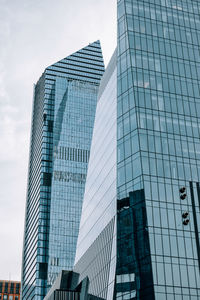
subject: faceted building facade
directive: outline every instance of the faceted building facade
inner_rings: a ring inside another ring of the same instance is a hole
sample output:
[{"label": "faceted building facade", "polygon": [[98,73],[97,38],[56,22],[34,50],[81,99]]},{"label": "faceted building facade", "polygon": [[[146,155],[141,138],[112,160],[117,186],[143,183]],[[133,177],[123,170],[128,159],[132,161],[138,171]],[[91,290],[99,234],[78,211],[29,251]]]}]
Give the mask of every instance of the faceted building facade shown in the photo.
[{"label": "faceted building facade", "polygon": [[35,87],[34,95],[30,153],[26,210],[22,272],[22,299],[43,299],[47,291],[54,281],[58,273],[63,269],[72,269],[74,262],[75,252],[80,220],[81,209],[85,185],[96,106],[97,96],[100,80],[104,71],[104,66],[100,43],[97,41],[45,69],[45,70]]},{"label": "faceted building facade", "polygon": [[55,281],[47,294],[44,299],[45,300],[102,300],[101,298],[91,295],[88,293],[89,281],[88,277],[84,278],[80,283],[79,280],[79,274],[72,271],[70,271],[62,270]]},{"label": "faceted building facade", "polygon": [[116,152],[117,104],[117,51],[115,51],[107,68],[102,79],[99,91],[95,120],[88,171],[80,226],[75,263],[75,272],[80,273],[80,280],[83,280],[87,275],[89,278],[89,293],[104,299],[112,299],[114,287],[116,258],[116,165]]},{"label": "faceted building facade", "polygon": [[[98,106],[96,115],[93,139],[99,142],[107,136],[105,130],[107,118],[111,122],[110,111],[103,107],[116,100],[105,93],[116,90],[113,85],[117,84],[117,137],[112,134],[115,130],[110,127],[110,144],[115,147],[114,137],[116,137],[117,153],[116,164],[117,184],[114,178],[116,172],[111,172],[111,157],[103,169],[103,160],[110,155],[105,143],[96,150],[96,143],[92,144],[90,160],[76,258],[75,270],[84,276],[88,275],[90,280],[90,292],[105,299],[172,300],[196,300],[200,298],[200,132],[200,92],[199,88],[200,70],[200,1],[168,0],[118,0],[118,27],[117,80],[112,81],[112,75],[106,71],[103,80],[108,82],[103,84],[104,94],[100,93],[98,105],[103,109],[98,115]],[[115,183],[117,190],[116,197],[111,185],[101,188],[109,182]],[[99,174],[94,184],[93,179],[96,175],[93,169],[94,165]],[[102,117],[105,120],[98,131],[96,129]],[[114,198],[112,210],[108,209]]]}]

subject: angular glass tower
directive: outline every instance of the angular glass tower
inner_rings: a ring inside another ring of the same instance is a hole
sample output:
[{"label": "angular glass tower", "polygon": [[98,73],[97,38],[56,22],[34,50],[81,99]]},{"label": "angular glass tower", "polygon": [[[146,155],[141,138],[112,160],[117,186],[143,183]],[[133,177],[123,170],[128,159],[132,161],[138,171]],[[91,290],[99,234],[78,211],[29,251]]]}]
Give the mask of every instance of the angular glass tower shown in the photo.
[{"label": "angular glass tower", "polygon": [[[79,233],[75,263],[75,271],[81,274],[80,281],[89,276],[89,293],[104,299],[112,299],[115,275],[116,255],[116,162],[116,153],[117,105],[117,51],[115,51],[102,79],[99,91],[95,121],[91,149],[90,161],[89,161],[87,178]],[[108,292],[108,284],[109,286],[109,295],[107,298]]]},{"label": "angular glass tower", "polygon": [[[200,299],[200,126],[200,92],[199,88],[200,70],[200,1],[168,0],[118,0],[118,26],[117,81],[115,79],[111,91],[117,83],[117,184],[117,192],[111,212],[104,210],[114,197],[114,193],[107,197],[112,191],[112,184],[101,190],[104,182],[114,182],[115,173],[105,173],[109,170],[111,159],[105,166],[104,177],[100,174],[94,184],[95,171],[90,173],[90,162],[92,167],[92,158],[97,171],[103,166],[102,162],[108,151],[105,144],[97,151],[92,143],[90,159],[76,259],[75,270],[90,278],[90,292],[104,299],[171,300]],[[112,101],[105,93],[99,96],[104,120],[110,119],[108,110],[102,108]],[[98,140],[99,132],[95,129],[101,117],[97,110],[93,139]],[[113,77],[106,71],[103,78],[109,87]],[[106,120],[101,126],[105,135]],[[111,137],[110,141],[114,147],[115,142]],[[99,213],[94,213],[99,206]]]},{"label": "angular glass tower", "polygon": [[35,87],[34,95],[30,152],[26,209],[22,271],[22,287],[21,291],[22,299],[43,299],[48,289],[52,284],[59,272],[63,269],[73,269],[76,245],[79,228],[81,210],[86,178],[97,99],[97,94],[101,78],[104,71],[104,66],[100,43],[97,41],[45,69],[45,70]]}]

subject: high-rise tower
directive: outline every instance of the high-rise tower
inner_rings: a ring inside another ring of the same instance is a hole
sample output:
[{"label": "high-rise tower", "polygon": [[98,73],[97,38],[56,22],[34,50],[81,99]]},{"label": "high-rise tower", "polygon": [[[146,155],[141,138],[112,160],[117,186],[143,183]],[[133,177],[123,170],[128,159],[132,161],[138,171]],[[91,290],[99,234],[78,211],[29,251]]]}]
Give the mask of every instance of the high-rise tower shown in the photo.
[{"label": "high-rise tower", "polygon": [[118,220],[117,247],[118,257],[116,271],[116,298],[127,297],[138,299],[198,299],[200,295],[200,243],[199,239],[200,229],[199,215],[200,203],[200,145],[199,141],[200,133],[200,94],[199,89],[200,69],[199,36],[200,32],[199,1],[183,0],[134,1],[122,0],[118,2],[118,113],[117,117],[118,125],[118,135],[117,144],[118,148],[117,169],[118,178],[117,189],[117,212]]},{"label": "high-rise tower", "polygon": [[[83,212],[77,249],[75,270],[90,278],[90,292],[107,300],[116,299],[159,300],[200,299],[200,149],[200,92],[199,88],[200,70],[200,19],[199,15],[200,7],[199,1],[181,0],[118,0],[118,18],[117,87],[117,179],[117,194],[114,206],[108,206],[114,196],[112,184],[102,192],[103,182],[114,182],[114,172],[107,172],[108,181],[100,175],[92,186],[94,175],[90,176],[90,163],[83,206]],[[106,85],[104,81],[104,93],[100,97],[102,112],[96,115],[95,126],[104,114],[104,120],[110,119],[108,110],[103,110],[103,106],[113,101],[112,97],[106,95]],[[102,163],[102,152],[104,158],[108,152],[104,143],[101,151],[97,152],[95,145],[91,147],[91,158],[95,160],[96,170],[100,170]],[[108,87],[112,81],[112,75],[106,71],[104,77]],[[82,246],[84,239],[88,242],[88,248],[83,250]],[[106,164],[105,170],[109,170],[112,160]],[[94,140],[99,134],[94,126]],[[96,213],[99,198],[100,215]],[[102,138],[106,138],[106,133],[104,129]],[[86,216],[91,221],[85,223]],[[102,220],[101,225],[94,228]]]},{"label": "high-rise tower", "polygon": [[98,88],[104,69],[103,59],[99,40],[97,41],[45,69],[45,70],[35,87],[34,94],[31,137],[26,210],[23,254],[21,295],[23,300],[42,299],[58,274],[63,269],[70,270],[73,266],[80,219],[81,210],[86,178],[96,106]]},{"label": "high-rise tower", "polygon": [[91,149],[91,154],[88,169],[88,173],[86,185],[77,247],[75,263],[75,271],[80,273],[80,280],[83,280],[87,275],[89,278],[89,293],[104,299],[112,299],[115,276],[116,254],[116,161],[116,153],[117,105],[117,51],[115,51],[110,61],[102,79],[99,91],[95,120]]}]

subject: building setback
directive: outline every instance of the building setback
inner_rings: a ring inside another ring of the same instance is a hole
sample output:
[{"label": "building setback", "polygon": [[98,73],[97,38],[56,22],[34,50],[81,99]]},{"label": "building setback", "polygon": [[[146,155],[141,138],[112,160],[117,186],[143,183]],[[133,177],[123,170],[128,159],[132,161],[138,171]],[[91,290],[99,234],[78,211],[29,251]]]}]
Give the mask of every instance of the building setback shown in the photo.
[{"label": "building setback", "polygon": [[[104,143],[100,151],[96,151],[96,145],[92,143],[91,154],[86,185],[75,266],[75,271],[90,278],[89,292],[108,300],[114,299],[165,300],[187,299],[198,300],[200,296],[200,138],[200,92],[199,88],[200,70],[200,14],[200,1],[156,0],[118,0],[117,91],[117,163],[117,176],[111,172],[111,159],[107,161],[104,171],[100,171],[102,166],[102,158],[109,157],[109,147]],[[115,99],[107,95],[106,85],[104,82],[104,93],[99,95],[99,105],[103,109],[98,115],[98,106],[96,115],[93,140],[97,140],[102,127],[101,142],[106,136],[106,121],[110,119],[109,112],[105,107]],[[108,87],[112,80],[112,76],[107,69],[104,76]],[[114,179],[117,187],[115,202],[111,208],[110,204],[114,198],[113,185]],[[94,186],[93,179],[95,173],[93,165],[100,174]],[[103,114],[105,123],[98,126]],[[100,190],[105,181],[106,189]],[[109,127],[111,137],[114,130]],[[110,142],[114,147],[114,143],[110,137]]]},{"label": "building setback", "polygon": [[102,300],[101,298],[88,294],[89,281],[87,277],[85,278],[80,282],[79,281],[79,274],[72,271],[68,271],[62,270],[60,274],[58,276],[51,288],[45,297],[44,300]]},{"label": "building setback", "polygon": [[24,237],[22,272],[22,299],[35,300],[43,299],[59,272],[63,269],[73,269],[74,259],[79,226],[82,203],[85,185],[96,106],[98,87],[104,70],[104,66],[100,43],[97,41],[45,69],[41,77],[35,86],[34,93],[32,123],[28,181]]}]

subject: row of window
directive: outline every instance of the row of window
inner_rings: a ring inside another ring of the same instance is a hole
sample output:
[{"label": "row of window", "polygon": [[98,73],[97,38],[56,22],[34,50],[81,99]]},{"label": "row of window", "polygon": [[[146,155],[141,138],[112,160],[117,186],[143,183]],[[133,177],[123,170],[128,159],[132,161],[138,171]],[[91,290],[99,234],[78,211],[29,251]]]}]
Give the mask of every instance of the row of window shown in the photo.
[{"label": "row of window", "polygon": [[162,91],[168,93],[176,94],[194,97],[199,98],[200,94],[199,88],[197,80],[186,78],[188,79],[181,78],[177,76],[166,74],[167,75],[162,75],[155,72],[151,72],[148,70],[137,69],[137,73],[134,67],[133,69],[128,69],[128,72],[124,73],[121,79],[121,84],[118,85],[118,92],[123,93],[134,85],[136,87],[147,89]]},{"label": "row of window", "polygon": [[19,300],[20,299],[19,296],[10,295],[0,294],[0,300]]},{"label": "row of window", "polygon": [[16,284],[13,282],[0,282],[0,293],[4,293],[19,294],[20,287],[20,283],[16,283]]},{"label": "row of window", "polygon": [[173,119],[170,114],[162,115],[158,116],[151,113],[144,114],[142,111],[139,115],[139,123],[137,126],[137,121],[136,114],[131,114],[131,116],[127,115],[124,119],[119,121],[118,128],[118,139],[123,137],[138,128],[157,131],[161,132],[165,132],[169,134],[176,134],[180,136],[194,137],[199,138],[200,132],[200,126],[197,122],[193,122],[188,118],[182,118],[178,115],[175,115]]},{"label": "row of window", "polygon": [[174,25],[157,22],[148,21],[148,20],[140,18],[140,21],[136,16],[135,18],[129,17],[128,20],[128,30],[130,30],[141,33],[142,34],[152,35],[161,38],[174,40],[185,43],[194,44],[198,45],[198,36],[194,29],[192,32],[188,30],[183,30],[183,25],[182,27]]},{"label": "row of window", "polygon": [[66,147],[55,147],[54,150],[54,157],[59,159],[66,160],[74,161],[79,162],[83,162],[88,163],[89,159],[90,151],[88,150],[79,149]]},{"label": "row of window", "polygon": [[154,280],[155,284],[166,285],[164,284],[169,285],[182,286],[186,288],[188,287],[193,288],[197,288],[199,280],[198,269],[197,267],[181,265],[157,263],[152,262]]},{"label": "row of window", "polygon": [[130,48],[144,51],[151,52],[155,54],[166,55],[166,56],[175,57],[179,59],[190,60],[188,61],[198,62],[199,58],[198,48],[195,46],[190,44],[166,39],[154,36],[153,35],[153,40],[151,35],[146,35],[139,33],[135,33],[131,31],[130,30],[128,36],[129,40]]},{"label": "row of window", "polygon": [[[199,6],[197,1],[193,1],[173,0],[144,0],[144,6],[142,4],[141,6],[141,1],[133,1],[135,2],[130,1],[126,1],[126,9],[127,13],[131,13],[135,11],[136,15],[144,16],[144,7],[153,4],[153,6],[151,6],[151,10],[153,10],[153,7],[157,9],[159,9],[159,8],[163,11],[165,10],[164,9],[168,8],[175,13],[178,13],[186,11],[186,12],[191,13],[197,14],[200,10]],[[123,14],[124,12],[123,7],[124,9],[123,1],[118,7],[119,11],[119,15]],[[148,5],[146,5],[145,1],[146,2],[148,2]],[[132,10],[133,7],[133,11]]]},{"label": "row of window", "polygon": [[104,67],[97,63],[89,61],[86,62],[84,61],[72,59],[72,56],[71,58],[67,58],[61,61],[56,63],[57,66],[62,66],[66,65],[67,66],[69,65],[74,67],[77,68],[77,66],[84,67],[82,68],[87,67],[87,69],[101,70],[104,71]]},{"label": "row of window", "polygon": [[64,78],[68,77],[73,80],[78,80],[76,79],[85,81],[88,80],[86,81],[92,83],[96,84],[94,83],[99,83],[100,80],[98,76],[98,78],[91,77],[81,74],[78,73],[80,72],[76,72],[76,74],[72,74],[71,72],[67,72],[55,71],[47,69],[47,71],[46,75],[51,76],[59,76]]},{"label": "row of window", "polygon": [[[200,72],[196,66],[195,63],[190,62],[190,63],[181,59],[175,58],[171,59],[162,55],[158,55],[156,54],[154,55],[150,53],[141,53],[143,52],[138,50],[136,51],[131,51],[131,56],[132,66],[135,67],[152,71],[165,73],[166,74],[172,74],[170,75],[185,77],[194,79],[198,77],[200,77]],[[123,61],[120,62],[122,62],[122,66],[124,65]],[[122,54],[122,61],[124,56]]]},{"label": "row of window", "polygon": [[[157,110],[162,111],[194,117],[199,117],[198,112],[200,109],[200,103],[198,102],[195,103],[194,98],[170,94],[161,92],[144,90],[143,88],[134,88],[134,94],[132,89],[129,93],[125,93],[123,96],[119,98],[118,107],[118,115],[119,117],[127,112],[136,106],[149,109]],[[197,120],[192,118],[192,122]]]},{"label": "row of window", "polygon": [[54,180],[56,181],[69,182],[71,181],[77,183],[85,183],[86,179],[86,174],[75,173],[62,171],[54,171]]},{"label": "row of window", "polygon": [[[199,138],[200,126],[197,122],[191,122],[191,120],[186,118],[185,120],[177,116],[173,118],[166,114],[166,116],[159,116],[141,113],[140,116],[140,128],[164,132],[170,133],[174,133],[179,135],[195,137]],[[124,134],[126,131],[125,129]]]},{"label": "row of window", "polygon": [[[126,7],[127,15],[131,14],[138,16],[143,17],[146,19],[156,20],[158,21],[167,22],[173,24],[184,26],[192,28],[196,28],[195,24],[196,25],[199,25],[199,20],[195,19],[196,15],[191,15],[192,11],[187,10],[187,14],[181,9],[181,5],[177,5],[172,7],[173,9],[168,8],[166,9],[160,9],[160,7],[156,6],[157,7],[147,4],[143,5],[142,6],[140,2],[138,6],[136,1],[133,4],[133,11],[132,9],[129,2],[129,6]],[[192,6],[193,1],[192,0],[190,7]],[[177,10],[175,8],[176,6]],[[196,8],[197,10],[197,5]]]},{"label": "row of window", "polygon": [[80,60],[81,62],[83,58],[83,61],[87,61],[88,58],[90,63],[94,58],[94,61],[99,62],[101,66],[101,64],[103,64],[102,60],[102,56],[100,52],[98,54],[100,55],[94,54],[94,53],[92,50],[93,54],[90,53],[92,52],[85,49],[80,51],[79,51],[74,54],[70,55],[70,59],[74,57],[75,58],[76,58],[78,62]]},{"label": "row of window", "polygon": [[[164,157],[157,155],[150,155],[151,158],[155,158],[161,159],[159,158],[169,159],[175,161],[177,158],[171,156],[176,156],[195,159],[200,159],[200,146],[199,141],[195,142],[185,141],[184,140],[162,137],[150,134],[146,135],[147,134],[140,133],[140,149],[139,147],[139,143],[137,135],[131,137],[129,136],[121,143],[118,146],[118,163],[129,157],[133,155],[141,149],[143,151],[148,151],[154,153],[160,153],[165,155]],[[150,154],[143,154],[144,156],[148,157]],[[185,164],[189,162],[185,159]],[[179,161],[183,161],[181,160],[178,158]],[[169,156],[166,155],[170,155],[170,158]]]},{"label": "row of window", "polygon": [[[176,140],[177,139],[171,139],[164,137],[154,136],[152,135],[140,134],[140,146],[142,151],[145,151],[154,152],[166,154],[166,155],[181,156],[200,159],[200,144],[198,140],[198,138],[196,144],[193,140],[193,142]],[[127,146],[131,145],[127,143]],[[125,150],[128,151],[129,149]]]},{"label": "row of window", "polygon": [[198,181],[200,176],[200,167],[195,164],[183,163],[165,159],[166,160],[152,158],[142,157],[142,170],[141,167],[141,162],[139,158],[133,159],[129,159],[128,163],[120,165],[118,172],[118,186],[122,185],[130,181],[130,183],[133,179],[142,174],[154,176],[158,176],[168,178],[178,179],[185,180],[185,179],[190,180]]},{"label": "row of window", "polygon": [[53,66],[48,67],[48,70],[52,70],[56,72],[58,71],[66,73],[77,74],[79,74],[86,77],[85,74],[87,74],[89,76],[97,77],[97,78],[102,75],[102,71],[100,70],[96,70],[95,73],[92,69],[90,73],[90,69],[86,69],[86,70],[80,67],[74,68],[73,67],[71,68],[64,66],[64,67],[62,66],[60,67],[56,65],[55,65]]}]

